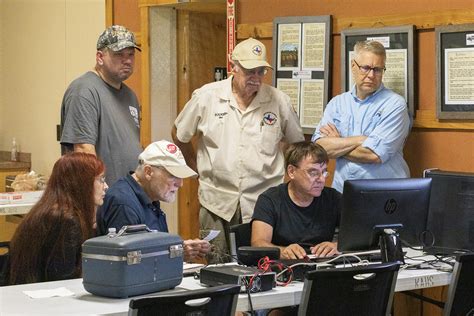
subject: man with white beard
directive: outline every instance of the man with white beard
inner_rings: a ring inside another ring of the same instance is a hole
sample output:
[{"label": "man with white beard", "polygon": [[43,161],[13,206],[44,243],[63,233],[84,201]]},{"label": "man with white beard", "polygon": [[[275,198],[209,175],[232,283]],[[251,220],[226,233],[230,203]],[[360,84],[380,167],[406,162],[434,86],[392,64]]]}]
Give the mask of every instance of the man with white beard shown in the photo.
[{"label": "man with white beard", "polygon": [[[160,201],[170,203],[174,201],[178,190],[183,184],[183,178],[197,176],[195,172],[186,165],[183,155],[175,144],[162,140],[151,144],[138,156],[139,164],[134,173],[120,179],[110,187],[105,196],[103,204],[97,212],[97,235],[106,235],[109,228],[114,228],[118,231],[126,225],[146,224],[148,228],[162,232],[169,232],[165,214],[160,207]],[[204,257],[210,250],[210,242],[203,240],[184,240],[184,260],[188,261]]]},{"label": "man with white beard", "polygon": [[[229,234],[230,226],[250,221],[256,200],[260,193],[283,182],[284,176],[284,161],[282,148],[289,144],[304,140],[299,120],[287,95],[275,88],[263,83],[263,79],[268,70],[272,68],[266,60],[266,48],[260,41],[250,38],[238,44],[233,51],[230,60],[232,75],[228,79],[208,84],[194,91],[193,96],[176,119],[172,132],[173,141],[181,148],[188,165],[199,173],[199,199],[201,206],[199,216],[201,233],[205,234],[210,230],[222,231],[212,242],[214,248],[208,257],[208,262],[213,263],[230,261],[229,251],[230,247]],[[196,139],[197,153],[195,153],[191,142],[192,138]]]}]

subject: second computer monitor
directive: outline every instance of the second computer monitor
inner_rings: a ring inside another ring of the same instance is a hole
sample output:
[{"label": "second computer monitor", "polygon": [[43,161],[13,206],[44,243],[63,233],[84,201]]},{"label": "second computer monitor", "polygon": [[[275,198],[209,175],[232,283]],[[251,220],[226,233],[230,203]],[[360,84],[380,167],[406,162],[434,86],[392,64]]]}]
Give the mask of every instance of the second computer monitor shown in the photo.
[{"label": "second computer monitor", "polygon": [[379,249],[379,238],[384,228],[396,228],[401,240],[413,245],[421,246],[426,228],[430,197],[431,179],[421,178],[409,178],[407,179],[370,179],[345,181],[343,192],[341,216],[338,240],[338,250],[343,251],[353,251]]}]

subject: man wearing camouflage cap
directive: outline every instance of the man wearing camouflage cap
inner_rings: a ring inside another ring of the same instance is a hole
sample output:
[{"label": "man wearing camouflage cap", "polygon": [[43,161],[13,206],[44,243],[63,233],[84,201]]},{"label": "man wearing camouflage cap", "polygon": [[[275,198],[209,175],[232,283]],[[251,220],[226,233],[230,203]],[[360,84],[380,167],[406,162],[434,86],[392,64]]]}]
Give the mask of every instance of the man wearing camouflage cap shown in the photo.
[{"label": "man wearing camouflage cap", "polygon": [[108,184],[112,184],[119,178],[128,174],[129,170],[134,170],[137,158],[142,149],[139,141],[140,123],[139,118],[140,114],[138,100],[134,92],[122,82],[129,78],[133,72],[135,55],[135,49],[141,50],[136,44],[134,34],[122,26],[115,25],[106,29],[99,37],[97,43],[96,64],[93,70],[86,73],[72,82],[66,91],[61,105],[61,139],[62,153],[70,151],[85,152],[95,154],[103,160],[106,166],[106,180]]},{"label": "man wearing camouflage cap", "polygon": [[[229,226],[250,221],[258,195],[267,189],[283,182],[284,176],[284,161],[280,143],[292,143],[304,140],[298,118],[290,103],[290,98],[279,90],[263,83],[263,78],[270,66],[266,59],[266,48],[260,41],[250,38],[238,44],[233,51],[230,61],[233,75],[229,79],[208,84],[195,91],[191,99],[176,119],[172,134],[174,142],[181,148],[188,164],[199,173],[200,226],[203,232],[213,229],[222,231],[213,241],[214,251],[208,258],[209,262],[229,261]],[[197,139],[197,157],[190,141],[195,135]]]}]

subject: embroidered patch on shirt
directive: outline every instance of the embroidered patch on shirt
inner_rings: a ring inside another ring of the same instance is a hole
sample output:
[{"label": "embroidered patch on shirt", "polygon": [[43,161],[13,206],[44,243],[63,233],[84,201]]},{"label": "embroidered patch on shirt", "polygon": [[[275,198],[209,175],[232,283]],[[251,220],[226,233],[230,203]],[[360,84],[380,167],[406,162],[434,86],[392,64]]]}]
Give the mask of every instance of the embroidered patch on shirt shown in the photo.
[{"label": "embroidered patch on shirt", "polygon": [[130,113],[134,120],[137,127],[140,127],[138,115],[138,111],[135,107],[131,106],[129,106],[129,109]]},{"label": "embroidered patch on shirt", "polygon": [[277,120],[277,115],[272,112],[265,112],[263,118],[263,122],[268,125],[274,125]]}]

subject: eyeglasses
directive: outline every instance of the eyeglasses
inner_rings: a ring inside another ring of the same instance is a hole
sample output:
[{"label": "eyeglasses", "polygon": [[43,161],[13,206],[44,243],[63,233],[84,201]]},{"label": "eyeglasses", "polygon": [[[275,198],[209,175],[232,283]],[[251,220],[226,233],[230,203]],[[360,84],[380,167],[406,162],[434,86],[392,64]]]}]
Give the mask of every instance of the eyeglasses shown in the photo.
[{"label": "eyeglasses", "polygon": [[247,69],[240,66],[239,68],[241,69],[245,76],[249,76],[254,75],[262,76],[266,74],[268,70],[267,69],[266,67],[259,67],[251,69]]},{"label": "eyeglasses", "polygon": [[321,171],[314,169],[303,169],[297,166],[295,166],[299,169],[303,170],[310,179],[317,179],[321,177],[321,176],[326,179],[330,175],[329,171],[326,170],[321,172]]},{"label": "eyeglasses", "polygon": [[386,68],[384,67],[371,67],[367,65],[363,65],[361,66],[357,63],[355,59],[354,58],[354,62],[357,66],[362,74],[367,74],[371,72],[369,71],[373,71],[374,75],[378,76],[383,74],[385,72]]},{"label": "eyeglasses", "polygon": [[104,184],[106,183],[106,179],[105,176],[100,176],[96,177],[96,179],[100,184]]}]

